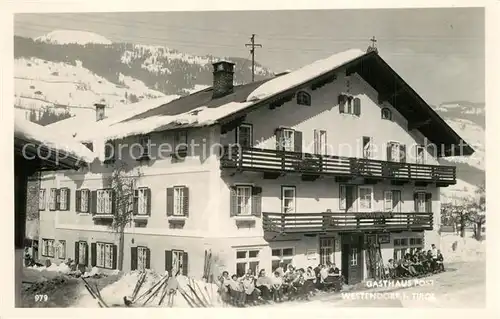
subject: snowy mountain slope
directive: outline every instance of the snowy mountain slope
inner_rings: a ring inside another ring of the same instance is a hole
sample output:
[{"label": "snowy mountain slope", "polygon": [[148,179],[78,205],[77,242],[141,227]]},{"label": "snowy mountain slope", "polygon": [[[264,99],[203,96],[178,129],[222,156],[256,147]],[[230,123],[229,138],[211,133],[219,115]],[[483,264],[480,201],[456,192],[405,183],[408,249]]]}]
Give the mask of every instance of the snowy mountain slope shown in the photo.
[{"label": "snowy mountain slope", "polygon": [[74,30],[55,30],[47,34],[36,38],[35,37],[35,41],[41,42],[45,42],[53,44],[78,44],[83,45],[91,43],[99,44],[103,44],[107,45],[112,44],[112,41],[98,34],[90,32]]}]

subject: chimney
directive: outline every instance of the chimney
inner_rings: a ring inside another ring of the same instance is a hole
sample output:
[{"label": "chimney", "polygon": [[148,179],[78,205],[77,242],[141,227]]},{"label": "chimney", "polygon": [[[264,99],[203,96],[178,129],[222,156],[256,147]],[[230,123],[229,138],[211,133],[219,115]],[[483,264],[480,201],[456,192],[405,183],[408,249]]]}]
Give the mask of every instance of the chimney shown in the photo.
[{"label": "chimney", "polygon": [[230,62],[224,61],[220,61],[212,64],[214,68],[213,75],[213,98],[219,98],[229,94],[233,92],[234,66],[235,64]]},{"label": "chimney", "polygon": [[96,121],[99,121],[105,118],[105,104],[97,103],[95,104],[94,104],[96,112]]}]

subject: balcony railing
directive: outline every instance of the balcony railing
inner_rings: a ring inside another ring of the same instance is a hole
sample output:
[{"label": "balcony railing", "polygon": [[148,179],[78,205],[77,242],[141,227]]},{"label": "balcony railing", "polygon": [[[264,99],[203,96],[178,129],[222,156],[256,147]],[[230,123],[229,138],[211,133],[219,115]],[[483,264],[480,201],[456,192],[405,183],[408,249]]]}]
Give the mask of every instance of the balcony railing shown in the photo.
[{"label": "balcony railing", "polygon": [[393,162],[369,159],[333,156],[266,149],[229,147],[225,146],[221,159],[221,168],[226,169],[234,168],[239,170],[246,171],[289,173],[297,173],[313,175],[321,175],[374,178],[404,181],[415,181],[444,184],[442,186],[456,184],[456,168],[452,166],[429,165],[423,164]]},{"label": "balcony railing", "polygon": [[263,227],[264,231],[283,233],[313,233],[359,231],[401,231],[410,230],[414,231],[433,230],[433,213],[421,213],[381,212],[364,213],[360,212],[326,212],[324,213],[295,213],[291,214],[279,213],[263,213]]}]

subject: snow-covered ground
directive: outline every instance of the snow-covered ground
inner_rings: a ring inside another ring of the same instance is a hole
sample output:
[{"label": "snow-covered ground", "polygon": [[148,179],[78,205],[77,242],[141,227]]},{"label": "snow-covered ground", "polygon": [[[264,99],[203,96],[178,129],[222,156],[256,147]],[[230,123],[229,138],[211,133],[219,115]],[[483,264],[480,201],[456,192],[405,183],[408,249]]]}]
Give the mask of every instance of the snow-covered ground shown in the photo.
[{"label": "snow-covered ground", "polygon": [[112,41],[108,39],[101,35],[91,32],[76,30],[55,30],[42,36],[35,38],[36,41],[45,42],[53,44],[71,44],[71,43],[83,45],[91,43],[100,44],[105,44],[107,45],[112,44]]}]

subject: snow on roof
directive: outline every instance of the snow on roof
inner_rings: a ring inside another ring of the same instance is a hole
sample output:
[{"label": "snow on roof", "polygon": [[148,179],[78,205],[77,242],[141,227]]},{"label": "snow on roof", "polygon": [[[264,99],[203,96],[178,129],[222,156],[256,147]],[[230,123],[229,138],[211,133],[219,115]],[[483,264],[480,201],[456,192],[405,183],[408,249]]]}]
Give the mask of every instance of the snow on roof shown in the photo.
[{"label": "snow on roof", "polygon": [[76,137],[81,141],[102,141],[122,138],[135,135],[146,134],[166,126],[171,126],[180,127],[185,126],[198,127],[211,125],[221,118],[243,109],[253,104],[253,102],[245,102],[241,103],[235,102],[230,102],[219,107],[213,108],[209,108],[204,106],[176,115],[159,115],[123,122],[111,124],[96,130],[89,130]]},{"label": "snow on roof", "polygon": [[28,142],[39,143],[57,151],[62,153],[66,153],[86,162],[91,163],[96,157],[96,155],[83,145],[71,137],[66,135],[61,134],[61,132],[55,131],[48,127],[45,127],[29,121],[21,117],[15,117],[15,129],[14,136]]},{"label": "snow on roof", "polygon": [[366,52],[358,49],[351,49],[346,51],[335,54],[325,59],[319,60],[289,73],[282,75],[264,83],[251,93],[247,97],[246,101],[256,101],[264,99],[295,86],[299,85],[317,77],[355,59],[366,54]]}]

